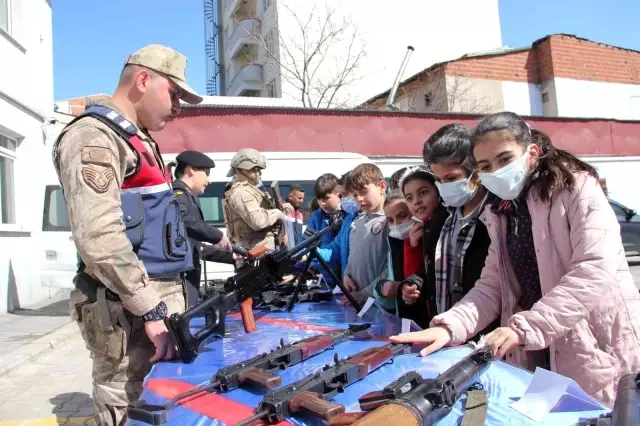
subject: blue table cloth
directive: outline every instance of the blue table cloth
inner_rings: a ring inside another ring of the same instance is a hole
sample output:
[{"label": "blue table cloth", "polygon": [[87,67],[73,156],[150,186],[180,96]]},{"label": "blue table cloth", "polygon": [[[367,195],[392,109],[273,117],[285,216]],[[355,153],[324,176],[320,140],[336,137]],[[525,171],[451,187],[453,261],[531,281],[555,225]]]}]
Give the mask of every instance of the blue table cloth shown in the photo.
[{"label": "blue table cloth", "polygon": [[[262,315],[256,312],[258,330],[250,334],[245,334],[238,314],[227,316],[227,334],[224,338],[205,343],[200,349],[200,354],[193,363],[165,362],[155,364],[145,381],[145,388],[141,398],[150,404],[162,404],[178,393],[209,382],[213,374],[220,368],[274,349],[282,338],[287,343],[318,334],[346,328],[348,324],[372,322],[371,331],[358,338],[346,340],[329,350],[281,372],[283,386],[321,370],[327,364],[332,364],[336,352],[344,358],[371,347],[385,345],[383,337],[401,332],[400,320],[378,309],[371,309],[360,318],[351,307],[343,307],[333,302],[296,305],[291,313],[273,312]],[[533,376],[531,373],[497,360],[478,378],[490,397],[486,425],[573,425],[581,419],[596,417],[606,410],[588,411],[574,404],[560,404],[538,424],[511,408],[510,404],[523,395]],[[414,370],[426,378],[433,378],[473,351],[470,345],[445,349],[423,358],[415,353],[402,354],[361,380],[346,388],[345,392],[336,396],[333,401],[344,405],[347,412],[359,411],[358,398],[368,392],[381,389],[404,373]],[[263,393],[255,390],[238,389],[222,394],[203,394],[170,411],[167,425],[215,425],[232,424],[250,415],[262,398]],[[461,397],[449,415],[437,423],[443,426],[458,425],[463,414],[465,397]],[[295,416],[282,424],[305,425],[323,425],[321,420]],[[127,425],[143,425],[129,419]],[[192,326],[196,328],[203,323],[194,322]]]}]

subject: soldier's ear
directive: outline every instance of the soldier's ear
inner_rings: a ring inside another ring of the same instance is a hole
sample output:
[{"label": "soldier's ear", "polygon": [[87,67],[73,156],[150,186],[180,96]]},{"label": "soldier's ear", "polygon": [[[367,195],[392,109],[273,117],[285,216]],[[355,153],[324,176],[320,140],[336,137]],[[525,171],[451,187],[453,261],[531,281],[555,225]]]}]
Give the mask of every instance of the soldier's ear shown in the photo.
[{"label": "soldier's ear", "polygon": [[142,93],[146,93],[149,89],[152,83],[153,75],[150,71],[144,68],[140,67],[136,72],[135,79],[134,83],[136,87],[136,89]]}]

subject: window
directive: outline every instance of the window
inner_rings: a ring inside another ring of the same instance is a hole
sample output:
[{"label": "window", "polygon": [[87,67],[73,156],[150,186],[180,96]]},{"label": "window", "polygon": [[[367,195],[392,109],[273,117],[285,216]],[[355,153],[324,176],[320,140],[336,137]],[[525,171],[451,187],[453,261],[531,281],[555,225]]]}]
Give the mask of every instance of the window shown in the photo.
[{"label": "window", "polygon": [[0,0],[0,28],[8,33],[11,33],[10,22],[11,24],[10,13],[10,0]]},{"label": "window", "polygon": [[11,224],[15,223],[15,216],[14,179],[14,164],[17,142],[4,135],[0,134],[0,223],[5,224]]},{"label": "window", "polygon": [[542,93],[542,101],[543,103],[547,103],[549,100],[549,96],[548,92],[544,92],[546,93]]},{"label": "window", "polygon": [[263,11],[265,11],[270,7],[271,3],[271,1],[269,0],[262,0],[263,7]]},{"label": "window", "polygon": [[70,232],[70,222],[68,214],[67,205],[62,189],[59,185],[48,185],[45,190],[43,222],[42,231],[66,232]]},{"label": "window", "polygon": [[[222,210],[222,199],[224,190],[226,183],[217,182],[209,184],[203,194],[199,196],[205,221],[215,226],[224,226],[224,218]],[[288,181],[280,181],[279,183],[282,201],[287,199],[289,189],[293,184],[297,184],[303,187],[305,191],[305,198],[303,206],[301,210],[305,219],[305,225],[308,218],[308,213],[310,201],[313,197],[313,192],[315,181],[304,181],[300,182]],[[271,181],[264,181],[264,188],[270,187]]]},{"label": "window", "polygon": [[276,81],[274,78],[267,86],[267,96],[271,98],[273,98],[277,97],[276,86]]},{"label": "window", "polygon": [[425,107],[429,107],[432,105],[433,101],[433,96],[430,92],[424,95],[424,101]]}]

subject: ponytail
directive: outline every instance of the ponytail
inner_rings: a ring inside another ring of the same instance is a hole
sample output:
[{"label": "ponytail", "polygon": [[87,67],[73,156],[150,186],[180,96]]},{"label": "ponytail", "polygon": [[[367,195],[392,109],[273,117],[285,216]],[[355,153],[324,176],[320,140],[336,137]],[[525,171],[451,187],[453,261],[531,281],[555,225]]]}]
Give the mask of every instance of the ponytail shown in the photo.
[{"label": "ponytail", "polygon": [[570,191],[574,191],[575,181],[574,172],[585,172],[592,176],[599,181],[599,177],[595,168],[567,151],[554,147],[548,135],[537,129],[531,127],[531,143],[535,144],[541,149],[541,155],[536,166],[529,175],[525,187],[532,188],[536,191],[539,198],[543,201],[548,201],[553,193],[565,190]]}]

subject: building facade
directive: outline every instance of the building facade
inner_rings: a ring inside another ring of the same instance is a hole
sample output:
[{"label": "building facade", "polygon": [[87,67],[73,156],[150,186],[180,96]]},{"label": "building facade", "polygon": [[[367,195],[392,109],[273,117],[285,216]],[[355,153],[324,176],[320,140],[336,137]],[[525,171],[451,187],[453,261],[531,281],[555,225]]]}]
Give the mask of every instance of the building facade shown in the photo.
[{"label": "building facade", "polygon": [[[217,23],[221,90],[219,94],[233,96],[282,97],[297,100],[302,107],[333,107],[356,106],[392,85],[408,46],[412,45],[415,49],[406,72],[412,74],[434,63],[452,59],[470,51],[493,49],[502,46],[497,0],[453,0],[446,2],[435,0],[402,0],[390,8],[385,0],[325,0],[310,2],[291,0],[220,0]],[[456,32],[450,29],[451,16],[455,16]],[[484,22],[481,30],[474,24],[479,21]],[[444,40],[441,34],[449,34]]]},{"label": "building facade", "polygon": [[47,137],[53,112],[53,66],[51,1],[47,0],[0,0],[0,50],[3,64],[0,68],[0,306],[0,312],[6,312],[48,297],[50,290],[40,285],[39,264],[43,261],[44,253],[38,249],[41,240],[42,218],[42,209],[46,183],[42,178],[42,171],[51,169],[51,140]]},{"label": "building facade", "polygon": [[[475,54],[468,54],[454,60],[434,65],[410,77],[402,82],[397,93],[395,104],[403,110],[421,112],[458,112],[482,114],[507,110],[523,115],[627,119],[640,120],[640,52],[612,46],[565,34],[553,34],[536,41],[531,46],[515,49],[509,48]],[[361,104],[363,109],[384,110],[389,92],[385,91]]]}]

